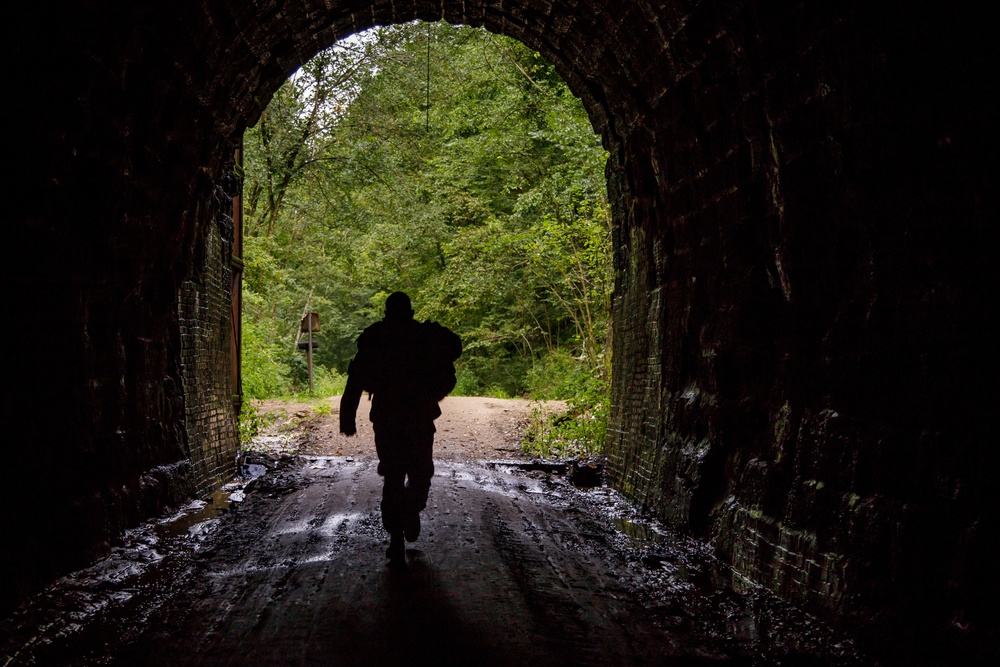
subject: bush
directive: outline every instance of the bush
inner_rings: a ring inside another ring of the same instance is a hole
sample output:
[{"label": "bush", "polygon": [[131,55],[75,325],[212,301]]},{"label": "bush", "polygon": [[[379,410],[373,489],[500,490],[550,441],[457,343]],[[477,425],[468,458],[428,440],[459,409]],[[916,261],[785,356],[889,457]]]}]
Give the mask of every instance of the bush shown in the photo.
[{"label": "bush", "polygon": [[607,386],[601,377],[599,370],[564,351],[555,351],[538,361],[527,374],[533,397],[539,400],[567,400],[567,411],[562,414],[551,414],[535,408],[522,443],[522,452],[545,457],[568,458],[590,456],[603,453],[610,404]]},{"label": "bush", "polygon": [[508,398],[525,395],[525,375],[529,361],[516,357],[506,357],[502,358],[471,355],[462,356],[456,366],[456,387],[450,394],[464,396],[488,396],[498,398]]},{"label": "bush", "polygon": [[287,391],[291,380],[288,366],[285,361],[286,353],[283,346],[276,343],[268,343],[251,318],[243,318],[242,357],[242,375],[243,395],[249,399],[265,399],[279,395]]},{"label": "bush", "polygon": [[525,454],[562,459],[593,456],[603,454],[609,408],[609,400],[606,394],[591,403],[578,399],[568,401],[568,410],[562,414],[551,414],[536,408],[533,412],[522,442],[521,449]]},{"label": "bush", "polygon": [[[323,366],[314,366],[313,371],[313,392],[304,392],[315,398],[315,397],[328,398],[337,395],[342,394],[346,385],[346,376]],[[305,387],[308,387],[308,379],[306,379]]]},{"label": "bush", "polygon": [[598,379],[593,368],[583,360],[572,356],[568,350],[558,349],[550,352],[536,361],[527,371],[525,380],[530,395],[537,400],[569,400],[588,393],[590,386]]},{"label": "bush", "polygon": [[257,407],[249,400],[244,400],[241,405],[240,412],[238,416],[238,437],[240,446],[244,448],[248,446],[261,429],[267,426],[268,422],[266,416],[261,414]]},{"label": "bush", "polygon": [[457,368],[456,377],[456,386],[450,394],[456,396],[477,396],[482,394],[482,386],[478,378],[475,374],[464,368]]}]

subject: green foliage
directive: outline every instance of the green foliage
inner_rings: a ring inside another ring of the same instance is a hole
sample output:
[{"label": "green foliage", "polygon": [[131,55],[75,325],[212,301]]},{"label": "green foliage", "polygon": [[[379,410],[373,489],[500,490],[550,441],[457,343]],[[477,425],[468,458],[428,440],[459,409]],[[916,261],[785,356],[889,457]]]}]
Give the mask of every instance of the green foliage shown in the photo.
[{"label": "green foliage", "polygon": [[[246,399],[263,399],[278,395],[286,390],[290,382],[290,374],[286,350],[278,344],[269,340],[264,326],[267,322],[251,317],[245,317],[243,323],[242,352],[242,370],[243,394]],[[245,289],[244,296],[244,304],[253,303],[257,296]]]},{"label": "green foliage", "polygon": [[313,379],[313,389],[310,393],[308,386],[308,371],[303,360],[301,379],[293,385],[294,393],[301,399],[326,398],[342,394],[346,383],[346,376],[323,366],[314,366]]},{"label": "green foliage", "polygon": [[317,396],[339,390],[360,330],[381,317],[385,296],[400,288],[412,296],[419,319],[437,319],[463,337],[464,353],[457,365],[457,393],[571,399],[582,420],[577,433],[557,436],[570,441],[596,436],[609,360],[607,348],[612,281],[610,225],[604,175],[607,156],[581,105],[548,61],[522,44],[475,28],[418,23],[372,30],[321,53],[280,89],[257,125],[245,134],[245,393],[260,396],[302,391],[305,380],[304,354],[294,349],[298,323],[306,308],[320,313],[315,379]]},{"label": "green foliage", "polygon": [[527,371],[526,379],[531,397],[539,400],[572,399],[586,393],[593,384],[600,381],[595,375],[593,367],[583,358],[573,357],[566,349],[557,349],[541,358]]},{"label": "green foliage", "polygon": [[332,406],[329,402],[325,401],[311,407],[311,410],[318,415],[328,416],[332,414]]},{"label": "green foliage", "polygon": [[450,395],[463,396],[479,396],[483,395],[483,387],[478,377],[464,368],[457,368],[456,377],[457,381],[456,386]]},{"label": "green foliage", "polygon": [[270,423],[267,415],[260,413],[259,409],[249,400],[244,400],[241,404],[241,408],[238,417],[238,439],[241,447],[247,447],[258,433]]},{"label": "green foliage", "polygon": [[567,458],[586,457],[602,453],[603,449],[610,405],[607,389],[600,379],[593,377],[577,396],[567,401],[567,411],[562,414],[555,414],[537,409],[533,410],[530,422],[522,442],[522,451],[527,454],[551,458]]}]

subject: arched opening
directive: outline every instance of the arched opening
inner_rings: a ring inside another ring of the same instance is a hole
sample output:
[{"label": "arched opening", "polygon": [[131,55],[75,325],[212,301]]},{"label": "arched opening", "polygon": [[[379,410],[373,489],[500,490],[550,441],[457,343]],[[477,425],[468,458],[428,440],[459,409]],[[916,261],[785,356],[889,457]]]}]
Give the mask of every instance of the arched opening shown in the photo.
[{"label": "arched opening", "polygon": [[[556,424],[538,424],[537,442],[552,456],[599,454],[606,417],[610,364],[610,223],[604,174],[607,157],[578,100],[539,53],[481,29],[417,23],[360,33],[320,53],[284,84],[244,141],[243,242],[246,283],[244,300],[243,391],[248,400],[272,398],[308,388],[325,397],[340,390],[358,333],[381,316],[381,301],[395,288],[407,290],[417,307],[417,318],[438,321],[464,339],[466,352],[458,363],[456,396],[572,400],[571,413]],[[313,375],[301,364],[299,319],[305,311],[316,311],[324,328],[314,335]]]}]

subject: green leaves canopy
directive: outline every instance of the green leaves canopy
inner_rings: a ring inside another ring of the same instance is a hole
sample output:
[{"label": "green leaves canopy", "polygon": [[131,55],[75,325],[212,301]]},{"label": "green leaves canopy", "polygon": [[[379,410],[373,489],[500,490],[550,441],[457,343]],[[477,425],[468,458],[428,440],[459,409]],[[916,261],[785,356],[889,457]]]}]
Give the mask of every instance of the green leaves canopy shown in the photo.
[{"label": "green leaves canopy", "polygon": [[[418,23],[372,30],[327,49],[284,84],[245,141],[246,319],[248,359],[275,359],[271,345],[292,351],[298,322],[307,305],[321,314],[318,362],[343,372],[354,353],[353,341],[362,328],[379,317],[386,294],[401,288],[411,294],[419,317],[438,320],[456,331],[466,343],[458,378],[464,392],[510,395],[566,393],[565,383],[543,370],[547,362],[565,377],[568,359],[600,381],[606,378],[611,277],[609,220],[603,171],[607,157],[580,104],[549,63],[525,46],[477,28]],[[293,355],[285,361],[288,378],[302,377]],[[272,393],[281,373],[257,384]]]}]

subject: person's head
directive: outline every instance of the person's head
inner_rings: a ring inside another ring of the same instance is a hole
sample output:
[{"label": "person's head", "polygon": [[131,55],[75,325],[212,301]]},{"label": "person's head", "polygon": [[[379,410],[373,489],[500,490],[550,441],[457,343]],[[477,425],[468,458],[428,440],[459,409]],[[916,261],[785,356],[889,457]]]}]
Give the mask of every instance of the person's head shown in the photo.
[{"label": "person's head", "polygon": [[413,318],[413,312],[410,299],[404,292],[398,291],[389,295],[385,303],[385,319],[392,321],[401,321]]}]

